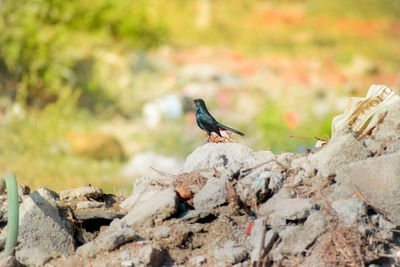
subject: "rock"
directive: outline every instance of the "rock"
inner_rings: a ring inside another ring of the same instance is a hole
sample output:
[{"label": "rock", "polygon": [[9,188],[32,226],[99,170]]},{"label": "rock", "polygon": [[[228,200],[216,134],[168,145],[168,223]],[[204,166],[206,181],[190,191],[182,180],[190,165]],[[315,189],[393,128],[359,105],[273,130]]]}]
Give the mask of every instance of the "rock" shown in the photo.
[{"label": "rock", "polygon": [[152,245],[149,245],[145,246],[141,249],[139,254],[142,261],[146,266],[150,266],[154,267],[161,266],[161,265],[164,260],[164,253],[163,255],[161,248],[158,246]]},{"label": "rock", "polygon": [[167,226],[158,226],[160,227],[156,227],[153,232],[154,232],[154,237],[158,239],[163,238],[165,238],[169,236],[171,232],[171,228]]},{"label": "rock", "polygon": [[239,180],[236,186],[237,193],[239,196],[242,202],[248,205],[252,205],[256,200],[256,203],[261,203],[265,201],[282,183],[283,179],[283,175],[279,173],[272,172],[272,171],[265,170],[260,172],[253,172],[248,175],[244,178]]},{"label": "rock", "polygon": [[60,213],[56,205],[57,198],[57,194],[45,188],[41,188],[23,198],[23,202],[20,207],[20,215],[19,238],[24,241],[17,247],[16,256],[19,261],[28,265],[41,265],[51,258],[61,255],[70,255],[74,248],[73,237],[73,223]]},{"label": "rock", "polygon": [[191,172],[197,170],[224,166],[232,172],[236,172],[240,169],[243,162],[250,156],[253,151],[245,145],[237,143],[208,143],[199,147],[187,157],[186,161],[184,165],[183,172]]},{"label": "rock", "polygon": [[193,201],[194,206],[196,210],[209,211],[216,207],[220,206],[226,202],[227,191],[225,185],[225,180],[221,178],[219,179],[210,179],[204,187],[194,196]]},{"label": "rock", "polygon": [[360,199],[358,198],[354,198],[356,199],[341,199],[334,201],[331,205],[334,210],[338,215],[343,223],[348,226],[350,226],[355,219],[359,216],[366,214],[366,206],[364,202]]},{"label": "rock", "polygon": [[89,156],[98,159],[124,159],[125,154],[120,143],[116,138],[104,133],[82,133],[70,132],[66,135],[70,145],[70,149],[72,153],[79,155]]},{"label": "rock", "polygon": [[126,165],[122,168],[121,172],[123,176],[130,177],[150,176],[152,177],[160,175],[155,170],[167,173],[172,175],[178,173],[182,170],[184,162],[183,160],[172,157],[168,157],[160,155],[150,151],[139,153],[132,157]]},{"label": "rock", "polygon": [[140,201],[145,201],[151,199],[161,190],[165,188],[164,186],[168,186],[172,184],[173,178],[169,179],[168,177],[154,177],[146,176],[136,180],[134,187],[133,193],[123,201],[120,205],[121,209],[130,210],[134,206],[136,202],[140,199]]},{"label": "rock", "polygon": [[354,137],[354,133],[351,133],[343,135],[334,135],[326,146],[317,153],[309,155],[309,159],[312,163],[315,168],[320,172],[322,176],[327,177],[331,176],[336,174],[336,172],[340,167],[349,163],[365,159],[370,155],[370,151],[360,142]]},{"label": "rock", "polygon": [[153,198],[145,199],[139,199],[136,203],[122,220],[128,224],[129,226],[137,224],[144,225],[152,225],[155,220],[164,220],[172,215],[177,212],[178,206],[178,197],[174,189],[169,188],[154,194]]},{"label": "rock", "polygon": [[262,248],[261,256],[261,260],[271,248],[278,235],[274,230],[270,230],[266,232],[264,239],[263,245],[261,244],[263,231],[267,231],[264,225],[264,219],[258,219],[254,221],[254,225],[251,232],[250,241],[251,245],[253,249],[250,255],[252,262],[257,262],[260,251]]},{"label": "rock", "polygon": [[280,233],[282,240],[280,244],[274,250],[272,254],[275,261],[279,261],[282,257],[290,255],[296,255],[300,253],[303,253],[308,246],[325,231],[328,225],[328,221],[329,215],[321,211],[317,211],[312,214],[307,218],[306,222],[302,225],[297,226],[288,228],[284,234]]},{"label": "rock", "polygon": [[390,241],[394,239],[394,230],[396,229],[396,225],[385,219],[381,216],[379,216],[378,221],[378,228],[377,237],[385,240],[389,240]]},{"label": "rock", "polygon": [[299,170],[298,176],[299,175],[303,178],[310,178],[314,176],[316,171],[314,167],[313,167],[311,163],[306,156],[305,157],[297,158],[293,160],[292,159],[291,166],[294,170],[295,169]]},{"label": "rock", "polygon": [[400,101],[395,101],[391,106],[389,110],[382,123],[373,131],[372,135],[376,142],[380,144],[380,148],[383,148],[385,153],[392,153],[400,151],[400,119],[399,121],[400,115]]},{"label": "rock", "polygon": [[337,173],[335,180],[340,183],[350,186],[353,191],[359,191],[372,206],[383,211],[394,224],[399,225],[400,223],[400,207],[397,201],[400,197],[400,153],[393,153],[395,154],[384,155],[374,158],[352,163],[342,167]]},{"label": "rock", "polygon": [[119,221],[115,221],[119,223],[112,223],[108,229],[100,233],[97,238],[79,247],[76,252],[77,255],[85,257],[93,257],[101,252],[114,250],[116,248],[125,243],[133,240],[137,237],[135,230],[125,225]]},{"label": "rock", "polygon": [[185,221],[189,221],[187,222],[193,223],[197,222],[197,221],[205,218],[211,214],[210,211],[200,210],[190,210],[181,218]]},{"label": "rock", "polygon": [[8,256],[2,257],[0,260],[0,266],[5,267],[23,267],[24,265],[19,262],[16,258],[15,256],[10,255]]},{"label": "rock", "polygon": [[95,201],[82,201],[77,203],[77,209],[88,209],[99,208],[104,206],[104,203]]},{"label": "rock", "polygon": [[222,248],[215,248],[214,252],[214,256],[217,260],[222,261],[226,263],[234,264],[242,261],[246,258],[247,254],[246,250],[243,248],[235,246],[234,242],[230,240],[226,242]]},{"label": "rock", "polygon": [[112,209],[77,209],[73,211],[74,217],[75,219],[80,220],[88,220],[99,219],[103,219],[111,221],[117,218],[120,218],[124,216],[124,214],[116,211]]},{"label": "rock", "polygon": [[245,168],[251,168],[263,163],[266,162],[270,161],[276,158],[274,154],[270,151],[268,150],[264,150],[266,151],[262,151],[252,152],[249,157],[244,160],[244,164],[243,164]]},{"label": "rock", "polygon": [[268,201],[260,206],[259,211],[259,216],[269,216],[271,225],[274,228],[286,225],[286,221],[289,220],[294,221],[303,220],[307,218],[311,212],[311,210],[315,208],[315,204],[314,204],[308,199],[292,198],[287,199],[281,199],[272,201]]},{"label": "rock", "polygon": [[60,192],[60,200],[63,201],[83,200],[92,199],[97,199],[102,196],[103,196],[103,190],[99,188],[94,186],[88,185],[86,186],[85,186],[74,189],[65,190]]},{"label": "rock", "polygon": [[195,256],[190,259],[190,264],[193,266],[198,267],[202,266],[203,263],[204,265],[207,261],[207,259],[203,256]]}]

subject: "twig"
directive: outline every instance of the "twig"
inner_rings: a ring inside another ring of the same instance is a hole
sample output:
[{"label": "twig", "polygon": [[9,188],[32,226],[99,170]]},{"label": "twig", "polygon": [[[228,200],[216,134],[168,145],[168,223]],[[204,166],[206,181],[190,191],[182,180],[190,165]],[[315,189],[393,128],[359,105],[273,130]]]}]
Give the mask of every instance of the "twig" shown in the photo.
[{"label": "twig", "polygon": [[264,245],[265,240],[266,228],[266,220],[263,220],[262,234],[260,244],[260,248],[257,261],[257,265],[255,266],[260,267],[261,267],[262,262],[261,261]]}]

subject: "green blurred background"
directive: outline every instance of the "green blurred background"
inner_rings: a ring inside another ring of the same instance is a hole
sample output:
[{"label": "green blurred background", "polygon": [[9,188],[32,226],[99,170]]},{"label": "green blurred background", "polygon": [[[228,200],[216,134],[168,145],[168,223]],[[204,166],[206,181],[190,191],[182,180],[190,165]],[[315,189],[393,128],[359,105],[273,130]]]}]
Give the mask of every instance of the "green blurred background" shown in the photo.
[{"label": "green blurred background", "polygon": [[0,167],[2,172],[14,172],[20,181],[33,188],[44,186],[57,191],[90,183],[113,193],[128,192],[138,174],[123,172],[130,159],[147,150],[159,155],[182,160],[206,140],[204,134],[195,124],[191,99],[204,98],[212,112],[219,121],[246,133],[245,137],[233,137],[255,150],[270,149],[277,154],[286,151],[299,151],[313,145],[316,137],[327,139],[330,134],[330,122],[333,116],[342,112],[349,96],[363,96],[371,84],[385,84],[396,90],[400,84],[400,0],[362,0],[346,1],[300,0],[296,1],[224,0],[132,0],[67,1],[55,0],[2,0],[0,5]]}]

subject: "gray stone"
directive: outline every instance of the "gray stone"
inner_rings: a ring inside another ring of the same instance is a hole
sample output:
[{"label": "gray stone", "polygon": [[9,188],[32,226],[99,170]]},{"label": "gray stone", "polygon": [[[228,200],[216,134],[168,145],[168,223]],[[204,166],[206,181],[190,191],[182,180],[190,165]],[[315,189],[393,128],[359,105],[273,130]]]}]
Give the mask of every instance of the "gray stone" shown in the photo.
[{"label": "gray stone", "polygon": [[258,219],[254,221],[254,223],[250,237],[250,242],[253,249],[250,255],[252,262],[256,262],[257,261],[260,254],[260,250],[262,250],[261,253],[261,260],[271,248],[278,235],[274,230],[270,230],[266,232],[263,243],[261,245],[263,232],[267,230],[266,229],[264,223],[264,219]]},{"label": "gray stone", "polygon": [[82,201],[77,203],[77,209],[85,209],[100,208],[104,206],[105,206],[105,204],[101,202],[93,201]]},{"label": "gray stone", "polygon": [[355,198],[351,199],[341,199],[334,201],[331,205],[334,210],[338,215],[343,223],[348,226],[350,226],[355,219],[359,216],[366,214],[366,206],[364,202],[360,199],[358,198]]},{"label": "gray stone", "polygon": [[310,215],[307,219],[304,225],[300,225],[295,227],[290,227],[283,235],[280,233],[282,240],[280,244],[274,249],[273,256],[274,260],[278,260],[282,258],[280,257],[291,255],[296,255],[305,251],[305,249],[319,237],[322,233],[326,231],[328,224],[329,215],[321,211],[317,211]]},{"label": "gray stone", "polygon": [[374,130],[372,134],[375,139],[382,146],[380,147],[385,147],[385,153],[392,153],[400,151],[400,119],[399,121],[400,115],[400,101],[396,101],[396,102],[392,104],[387,114],[382,123],[380,123],[378,127]]},{"label": "gray stone", "polygon": [[270,151],[268,150],[264,150],[266,151],[259,151],[250,153],[249,157],[245,158],[244,162],[243,167],[247,168],[251,168],[263,163],[276,159],[275,155]]},{"label": "gray stone", "polygon": [[153,224],[155,220],[163,220],[169,217],[174,214],[177,210],[178,197],[174,189],[168,188],[164,190],[159,192],[149,199],[139,199],[136,203],[122,220],[128,225],[130,226],[138,224],[142,226],[149,226]]},{"label": "gray stone", "polygon": [[205,218],[211,214],[211,212],[210,211],[198,210],[189,210],[182,219],[191,223],[194,223],[201,219]]},{"label": "gray stone", "polygon": [[156,227],[153,232],[154,232],[154,237],[159,239],[161,238],[165,238],[169,236],[171,232],[171,228],[167,226],[158,226],[160,227]]},{"label": "gray stone", "polygon": [[225,179],[219,178],[221,179],[210,179],[204,187],[194,196],[193,201],[194,206],[196,210],[209,211],[216,207],[220,206],[226,202],[227,191],[225,185]]},{"label": "gray stone", "polygon": [[214,251],[214,256],[217,260],[222,261],[226,263],[229,263],[234,264],[242,261],[247,258],[247,253],[245,249],[234,245],[236,244],[232,241],[230,240],[226,242],[222,248],[218,248],[218,246]]},{"label": "gray stone", "polygon": [[183,172],[190,172],[198,170],[217,167],[224,166],[229,169],[233,172],[237,172],[241,167],[243,162],[248,158],[249,158],[253,151],[248,147],[242,144],[236,143],[208,143],[204,145],[199,147],[187,157],[186,161],[183,168]]},{"label": "gray stone", "polygon": [[382,239],[392,241],[394,237],[394,232],[392,231],[396,229],[396,225],[385,219],[381,216],[379,216],[378,223],[379,225],[378,230],[376,234],[377,237]]},{"label": "gray stone", "polygon": [[60,192],[60,199],[63,201],[71,201],[79,199],[83,200],[92,199],[96,199],[102,196],[103,195],[103,191],[99,188],[94,186],[88,185],[86,186],[85,186],[74,189],[65,190]]},{"label": "gray stone", "polygon": [[291,163],[291,168],[299,170],[299,172],[303,178],[310,178],[314,176],[316,171],[314,167],[313,167],[311,163],[308,159],[309,158],[305,156],[300,158],[294,159]]},{"label": "gray stone", "polygon": [[190,259],[190,264],[193,266],[198,267],[207,262],[207,259],[203,256],[195,256]]},{"label": "gray stone", "polygon": [[359,191],[372,206],[384,212],[392,222],[398,225],[400,224],[400,206],[398,201],[400,198],[400,153],[394,153],[349,164],[341,168],[337,173],[336,181],[351,187],[353,191]]},{"label": "gray stone", "polygon": [[1,257],[0,260],[0,266],[5,267],[22,267],[25,265],[23,265],[19,262],[18,261],[15,256],[9,255],[10,256]]},{"label": "gray stone", "polygon": [[322,176],[327,177],[335,175],[337,171],[340,167],[349,163],[365,159],[370,155],[370,151],[359,141],[354,137],[354,133],[350,133],[345,135],[334,135],[326,146],[317,153],[309,155],[309,159],[312,163],[315,168],[320,172]]},{"label": "gray stone", "polygon": [[273,228],[277,228],[286,225],[286,220],[291,220],[293,221],[306,219],[312,210],[316,206],[309,199],[291,198],[284,199],[275,199],[272,201],[268,201],[260,206],[258,216],[266,216],[270,219],[270,223]]},{"label": "gray stone", "polygon": [[139,253],[141,261],[147,266],[157,267],[161,265],[164,260],[164,255],[162,252],[161,248],[157,245],[147,245],[142,248]]},{"label": "gray stone", "polygon": [[116,221],[119,223],[112,223],[109,228],[104,231],[100,232],[97,238],[79,247],[76,252],[77,255],[85,257],[93,257],[101,252],[114,250],[114,249],[127,242],[134,240],[137,236],[135,230],[125,225],[120,221]]},{"label": "gray stone", "polygon": [[56,205],[57,194],[45,188],[41,188],[26,196],[23,197],[23,202],[20,207],[20,216],[19,239],[24,241],[17,247],[16,256],[19,261],[28,265],[41,265],[51,258],[61,255],[70,255],[74,248],[73,239],[73,223],[60,213]]}]

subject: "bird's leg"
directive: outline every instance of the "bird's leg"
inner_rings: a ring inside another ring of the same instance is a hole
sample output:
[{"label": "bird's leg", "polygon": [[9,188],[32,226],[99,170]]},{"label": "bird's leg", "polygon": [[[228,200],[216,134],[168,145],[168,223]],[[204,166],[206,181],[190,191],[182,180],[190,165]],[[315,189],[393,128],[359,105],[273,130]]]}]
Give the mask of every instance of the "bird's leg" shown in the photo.
[{"label": "bird's leg", "polygon": [[211,133],[207,133],[209,132],[206,133],[207,137],[206,143],[208,143],[211,137]]}]

